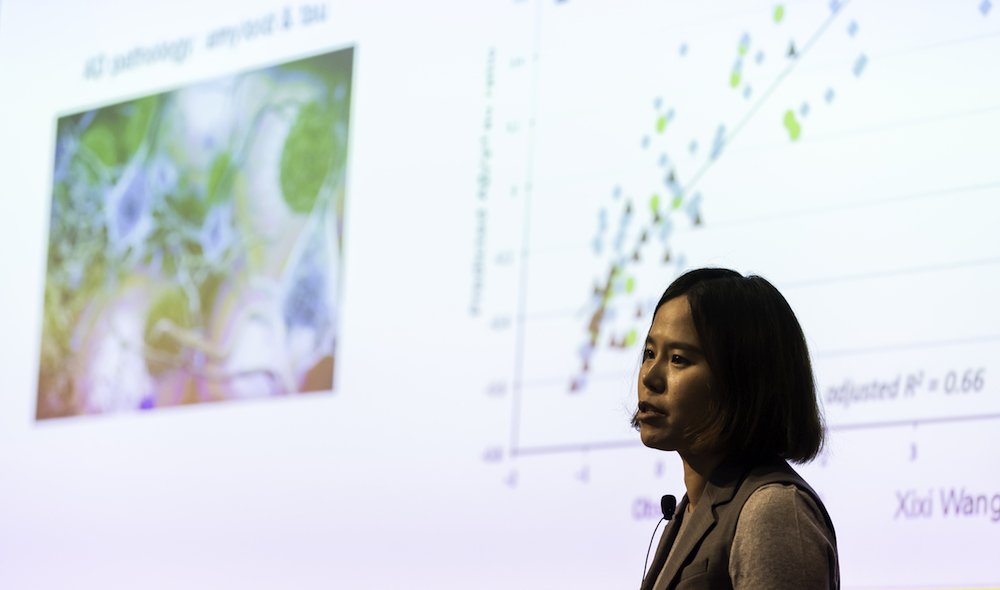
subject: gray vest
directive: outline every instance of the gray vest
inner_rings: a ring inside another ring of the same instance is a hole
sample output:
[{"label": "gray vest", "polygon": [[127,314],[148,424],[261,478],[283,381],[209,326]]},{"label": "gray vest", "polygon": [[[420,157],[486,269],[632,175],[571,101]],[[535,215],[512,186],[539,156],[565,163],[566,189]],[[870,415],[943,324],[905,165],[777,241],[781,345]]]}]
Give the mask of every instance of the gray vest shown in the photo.
[{"label": "gray vest", "polygon": [[[641,590],[653,590],[662,569],[666,584],[663,589],[707,588],[714,590],[733,589],[729,573],[729,558],[739,516],[744,505],[752,493],[762,486],[773,483],[792,484],[809,495],[819,508],[835,542],[835,533],[831,519],[815,491],[783,460],[777,458],[751,467],[729,462],[722,463],[710,477],[697,510],[687,514],[688,499],[686,495],[678,506],[675,517],[665,528],[649,571],[641,586]],[[690,519],[684,536],[674,551],[668,564],[667,558],[684,518]]]}]

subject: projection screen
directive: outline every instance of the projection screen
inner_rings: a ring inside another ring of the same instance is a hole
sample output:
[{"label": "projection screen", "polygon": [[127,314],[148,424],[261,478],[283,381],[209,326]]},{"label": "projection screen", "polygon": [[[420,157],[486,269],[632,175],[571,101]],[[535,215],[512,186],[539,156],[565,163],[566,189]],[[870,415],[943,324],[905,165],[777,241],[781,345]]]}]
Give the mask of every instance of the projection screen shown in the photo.
[{"label": "projection screen", "polygon": [[1000,7],[990,0],[909,3],[874,0],[676,2],[567,0],[456,2],[74,2],[2,0],[0,11],[0,586],[7,588],[638,588],[662,494],[684,494],[681,464],[675,454],[645,449],[631,427],[640,352],[657,298],[672,279],[691,267],[714,266],[763,275],[788,298],[807,335],[829,436],[821,457],[798,469],[823,498],[836,526],[844,588],[1000,588],[1000,365]]}]

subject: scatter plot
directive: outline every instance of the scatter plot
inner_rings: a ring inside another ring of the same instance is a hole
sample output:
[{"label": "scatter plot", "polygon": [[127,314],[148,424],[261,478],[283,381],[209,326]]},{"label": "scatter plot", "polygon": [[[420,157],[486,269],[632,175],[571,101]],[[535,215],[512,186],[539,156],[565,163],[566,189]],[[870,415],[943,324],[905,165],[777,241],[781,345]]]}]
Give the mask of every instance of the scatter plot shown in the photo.
[{"label": "scatter plot", "polygon": [[[680,142],[671,138],[675,128],[687,130],[689,117],[675,107],[665,95],[653,98],[653,123],[650,132],[638,136],[641,150],[656,153],[651,161],[662,173],[660,185],[647,192],[643,207],[635,207],[632,198],[622,200],[622,187],[617,185],[613,191],[619,207],[602,208],[591,251],[608,265],[596,276],[586,314],[586,336],[578,350],[579,370],[569,381],[569,390],[577,395],[586,390],[590,369],[603,347],[619,349],[633,341],[628,335],[642,329],[641,322],[649,322],[644,310],[652,303],[636,297],[636,278],[631,272],[642,274],[641,269],[651,261],[674,269],[682,266],[686,257],[671,248],[672,235],[680,228],[697,228],[707,223],[702,213],[704,205],[703,193],[687,185],[697,170],[723,158],[730,132],[739,121],[719,122],[706,129],[702,121],[702,134]],[[734,40],[734,49],[724,86],[737,91],[746,108],[753,108],[758,93],[753,90],[759,84],[774,84],[781,69],[766,69],[768,51],[779,55],[785,51],[790,58],[800,57],[794,41],[782,36],[794,32],[808,39],[814,32],[790,29],[789,13],[784,5],[777,5],[772,15],[771,40],[762,34],[758,43],[750,30],[742,31]],[[815,117],[812,101],[807,99],[781,112],[780,118],[786,141],[797,142],[802,136],[804,118]],[[832,86],[816,88],[811,100],[832,104],[835,95]],[[850,70],[858,76],[866,61],[863,54]],[[852,19],[847,26],[848,37],[858,32],[858,23]],[[684,42],[678,51],[682,57],[689,52]],[[794,59],[774,66],[783,68],[794,63]],[[622,313],[624,307],[634,311]],[[701,162],[692,168],[692,161]],[[839,8],[831,4],[834,13]]]}]

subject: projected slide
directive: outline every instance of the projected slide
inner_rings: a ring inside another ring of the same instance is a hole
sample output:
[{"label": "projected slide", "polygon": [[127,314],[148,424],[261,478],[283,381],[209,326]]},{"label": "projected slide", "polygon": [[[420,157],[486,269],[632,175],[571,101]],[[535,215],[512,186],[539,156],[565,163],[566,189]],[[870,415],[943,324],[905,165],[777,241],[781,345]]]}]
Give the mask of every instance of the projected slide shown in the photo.
[{"label": "projected slide", "polygon": [[[476,194],[484,246],[474,270],[473,310],[496,362],[483,379],[484,406],[509,425],[493,431],[482,457],[501,485],[513,490],[557,481],[618,492],[621,510],[650,528],[659,516],[658,493],[683,492],[678,466],[669,455],[648,454],[628,427],[640,351],[653,307],[669,280],[690,267],[721,265],[768,276],[789,299],[808,336],[830,436],[825,454],[802,470],[837,513],[842,560],[865,572],[863,585],[983,584],[991,580],[986,567],[976,560],[958,576],[928,570],[933,554],[908,533],[975,538],[973,554],[997,545],[1000,481],[975,467],[975,448],[991,455],[1000,406],[995,383],[1000,343],[995,314],[985,302],[1000,295],[995,234],[997,174],[984,160],[999,128],[996,87],[981,76],[995,66],[987,48],[997,27],[989,6],[938,7],[909,17],[905,28],[893,26],[889,4],[833,2],[763,5],[696,15],[669,5],[632,4],[617,18],[592,3],[545,4],[521,15],[533,28],[500,36],[484,60],[486,100],[480,166],[489,183]],[[630,496],[613,482],[623,476],[615,462],[628,461],[650,478]],[[884,573],[883,559],[905,564],[912,574]],[[933,137],[948,144],[947,150],[929,147]],[[866,474],[863,486],[851,485],[859,471]],[[962,62],[960,72],[943,64]],[[661,25],[635,26],[638,19]]]},{"label": "projected slide", "polygon": [[829,437],[822,455],[797,469],[823,499],[836,528],[844,589],[979,590],[1000,586],[1000,379],[1000,12],[997,0],[902,2],[895,0],[653,0],[159,1],[0,0],[0,588],[241,588],[609,589],[637,587],[662,494],[684,495],[683,467],[677,455],[644,448],[631,426],[641,349],[656,301],[673,278],[693,267],[717,266],[765,276],[785,295],[806,333]]},{"label": "projected slide", "polygon": [[37,419],[152,409],[166,406],[333,390],[339,308],[341,252],[353,50],[347,49],[59,117],[55,152],[37,410]]}]

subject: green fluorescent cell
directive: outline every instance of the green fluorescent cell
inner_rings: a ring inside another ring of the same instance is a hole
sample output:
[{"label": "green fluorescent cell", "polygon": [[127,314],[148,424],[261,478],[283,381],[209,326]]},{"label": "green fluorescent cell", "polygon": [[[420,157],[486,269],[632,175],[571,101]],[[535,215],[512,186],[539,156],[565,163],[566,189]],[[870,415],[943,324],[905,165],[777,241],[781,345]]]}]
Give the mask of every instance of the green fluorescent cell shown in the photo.
[{"label": "green fluorescent cell", "polygon": [[740,73],[734,71],[731,75],[730,84],[733,88],[737,87],[740,81],[741,77]]},{"label": "green fluorescent cell", "polygon": [[650,208],[654,213],[658,213],[659,203],[659,198],[658,194],[653,194],[650,200]]},{"label": "green fluorescent cell", "polygon": [[784,16],[784,6],[780,4],[776,6],[774,13],[774,21],[777,23],[781,22]]},{"label": "green fluorescent cell", "polygon": [[229,169],[231,160],[228,152],[223,152],[216,157],[209,174],[208,185],[208,198],[211,203],[215,203],[220,201],[227,195],[229,187],[223,182]]},{"label": "green fluorescent cell", "polygon": [[633,329],[625,336],[624,343],[626,347],[631,346],[635,343],[636,339],[636,331]]},{"label": "green fluorescent cell", "polygon": [[626,293],[630,293],[633,291],[635,284],[634,279],[633,277],[629,277],[626,282]]},{"label": "green fluorescent cell", "polygon": [[794,111],[790,109],[786,111],[784,118],[784,125],[788,131],[791,139],[793,141],[797,140],[801,133],[801,125],[796,121]]},{"label": "green fluorescent cell", "polygon": [[186,329],[192,327],[189,299],[183,288],[179,286],[174,286],[166,289],[154,299],[147,314],[144,337],[147,346],[157,351],[172,355],[178,354],[181,350],[181,343],[164,332],[165,327],[172,327]]},{"label": "green fluorescent cell", "polygon": [[656,125],[657,132],[661,133],[665,130],[667,122],[666,116],[665,115],[658,118]]},{"label": "green fluorescent cell", "polygon": [[672,202],[672,208],[676,210],[677,209],[679,209],[683,201],[683,195],[679,195],[675,197],[674,198]]},{"label": "green fluorescent cell", "polygon": [[93,125],[84,132],[82,136],[81,143],[89,149],[101,162],[107,166],[114,166],[117,162],[117,146],[114,134],[104,125]]},{"label": "green fluorescent cell", "polygon": [[336,116],[327,106],[314,102],[302,107],[295,122],[289,132],[282,151],[280,166],[280,179],[283,197],[290,210],[300,214],[309,213],[315,204],[318,194],[331,167],[338,157],[338,145],[333,130]]},{"label": "green fluorescent cell", "polygon": [[154,95],[138,99],[131,103],[127,121],[124,127],[121,147],[126,151],[124,161],[131,158],[137,151],[146,137],[150,122],[158,105],[158,97]]}]

